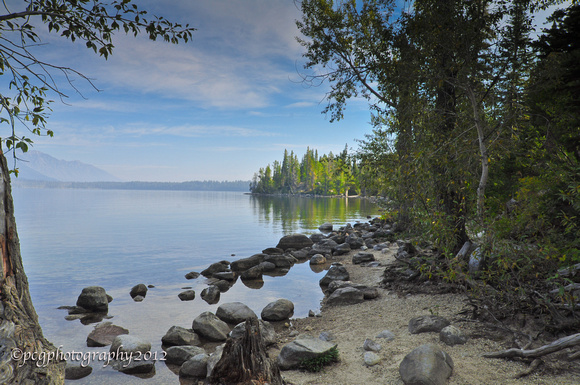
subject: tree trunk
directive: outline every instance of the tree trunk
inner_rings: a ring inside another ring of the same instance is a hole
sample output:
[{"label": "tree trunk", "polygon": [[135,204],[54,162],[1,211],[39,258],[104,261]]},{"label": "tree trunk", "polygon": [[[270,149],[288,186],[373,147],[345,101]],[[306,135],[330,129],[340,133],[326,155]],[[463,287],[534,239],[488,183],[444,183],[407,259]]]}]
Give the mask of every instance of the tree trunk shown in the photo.
[{"label": "tree trunk", "polygon": [[282,385],[286,383],[283,380],[277,363],[270,360],[266,351],[261,335],[259,327],[259,321],[255,318],[249,318],[245,323],[245,334],[240,339],[229,338],[227,341],[223,351],[221,360],[217,363],[212,372],[210,379],[210,384],[237,385],[250,385],[259,384]]},{"label": "tree trunk", "polygon": [[[64,372],[65,362],[58,362],[55,356],[56,350],[54,346],[44,338],[30,295],[27,278],[24,272],[16,227],[8,167],[5,156],[0,151],[0,252],[2,261],[0,268],[0,384],[39,384],[43,385],[64,383]],[[51,357],[50,363],[45,361]]]}]

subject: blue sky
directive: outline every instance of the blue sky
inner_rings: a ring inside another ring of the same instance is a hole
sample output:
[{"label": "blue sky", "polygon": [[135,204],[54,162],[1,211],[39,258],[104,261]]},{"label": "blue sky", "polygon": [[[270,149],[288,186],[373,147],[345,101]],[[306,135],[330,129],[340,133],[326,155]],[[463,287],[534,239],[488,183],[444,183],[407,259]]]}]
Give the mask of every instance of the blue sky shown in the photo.
[{"label": "blue sky", "polygon": [[355,139],[371,131],[368,107],[364,100],[351,100],[344,121],[332,124],[321,112],[325,105],[326,86],[308,87],[301,83],[299,73],[303,72],[303,49],[295,39],[299,33],[294,22],[301,16],[292,0],[236,0],[210,1],[142,0],[137,3],[150,13],[199,28],[190,43],[175,45],[119,34],[116,39],[114,53],[107,61],[86,49],[83,42],[71,43],[55,35],[44,36],[48,45],[39,48],[39,57],[52,63],[74,68],[90,78],[100,91],[93,90],[88,83],[76,78],[74,84],[82,93],[83,98],[61,81],[62,89],[69,97],[64,104],[55,99],[47,127],[55,132],[54,138],[35,138],[34,149],[63,160],[77,160],[97,166],[124,180],[156,181],[217,180],[249,180],[258,169],[282,157],[285,148],[302,156],[308,146],[322,153],[342,151],[345,145],[356,146]]},{"label": "blue sky", "polygon": [[[294,22],[301,16],[293,0],[226,0],[204,1],[178,0],[138,0],[138,4],[149,13],[198,28],[190,43],[176,45],[150,41],[145,35],[134,38],[121,33],[116,36],[114,54],[107,60],[86,49],[83,42],[72,43],[54,34],[42,34],[45,45],[36,48],[39,59],[78,70],[91,79],[100,92],[95,91],[86,81],[74,78],[74,85],[81,91],[82,97],[60,77],[61,90],[69,96],[65,103],[55,100],[47,127],[55,132],[54,138],[35,138],[34,149],[64,160],[77,160],[97,166],[125,181],[249,180],[258,169],[281,158],[285,148],[302,156],[308,147],[318,149],[319,153],[341,152],[346,144],[356,149],[356,140],[371,132],[368,104],[364,99],[349,100],[344,120],[332,123],[321,112],[326,105],[324,98],[328,86],[308,87],[301,82],[300,73],[304,73],[303,47],[295,40],[299,33]],[[10,4],[22,4],[15,0]]]}]

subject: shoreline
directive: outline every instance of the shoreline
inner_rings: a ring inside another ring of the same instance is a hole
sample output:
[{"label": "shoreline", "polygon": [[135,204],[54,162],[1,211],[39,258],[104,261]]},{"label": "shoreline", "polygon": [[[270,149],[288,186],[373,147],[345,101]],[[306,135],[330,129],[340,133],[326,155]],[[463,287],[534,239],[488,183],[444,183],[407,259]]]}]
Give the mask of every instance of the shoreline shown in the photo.
[{"label": "shoreline", "polygon": [[[377,287],[379,298],[352,305],[336,306],[326,306],[326,296],[322,303],[320,316],[292,319],[288,328],[278,324],[279,342],[278,346],[269,350],[270,357],[274,359],[284,345],[300,336],[309,335],[316,338],[323,332],[329,333],[338,345],[340,361],[325,368],[319,374],[295,370],[282,371],[282,376],[289,384],[348,385],[371,384],[403,384],[399,371],[399,366],[404,357],[419,345],[433,343],[449,354],[454,362],[455,366],[448,385],[478,385],[501,384],[509,385],[522,384],[547,385],[555,384],[566,385],[578,384],[580,378],[571,373],[554,375],[534,373],[522,378],[515,378],[529,368],[529,364],[524,360],[491,359],[481,357],[484,353],[502,350],[510,346],[511,341],[496,333],[489,333],[480,323],[466,319],[459,314],[465,309],[467,298],[462,294],[422,294],[401,296],[396,293],[380,287],[385,266],[395,262],[396,245],[391,245],[385,252],[369,249],[364,251],[374,254],[381,266],[371,267],[351,263],[352,256],[361,250],[353,250],[347,254],[333,257],[331,262],[340,262],[348,269],[353,283]],[[466,344],[449,346],[439,341],[439,333],[409,334],[408,323],[411,318],[431,314],[438,315],[449,319],[453,325],[459,327],[469,338]],[[363,342],[368,338],[382,344],[382,350],[378,353],[382,360],[377,365],[366,366],[363,359]],[[389,342],[375,338],[382,330],[391,330],[397,337]]]}]

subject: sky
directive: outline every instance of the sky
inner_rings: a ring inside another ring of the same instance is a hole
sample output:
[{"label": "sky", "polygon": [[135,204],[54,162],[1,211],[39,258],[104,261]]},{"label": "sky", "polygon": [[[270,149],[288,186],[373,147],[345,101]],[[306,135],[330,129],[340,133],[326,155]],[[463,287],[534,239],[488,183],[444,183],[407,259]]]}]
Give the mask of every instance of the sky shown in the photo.
[{"label": "sky", "polygon": [[[54,137],[36,137],[33,149],[63,160],[75,160],[94,165],[125,181],[146,181],[179,182],[193,180],[250,180],[259,168],[282,158],[284,150],[294,151],[300,159],[308,147],[317,149],[319,153],[340,152],[346,145],[356,150],[356,141],[372,131],[368,106],[364,99],[349,100],[343,121],[331,123],[322,111],[326,105],[325,94],[329,89],[327,83],[315,88],[304,84],[300,75],[311,73],[304,69],[304,48],[295,40],[300,34],[295,23],[302,15],[293,0],[225,0],[203,1],[179,0],[138,0],[137,4],[148,13],[197,28],[190,43],[176,45],[150,40],[145,36],[134,37],[120,33],[114,38],[115,50],[107,61],[87,49],[81,40],[73,43],[54,34],[41,34],[45,45],[34,48],[39,60],[73,68],[88,77],[98,90],[80,78],[73,78],[74,89],[56,72],[55,77],[68,97],[62,101],[55,97],[47,127],[54,132]],[[23,4],[15,0],[8,4]]]},{"label": "sky", "polygon": [[151,41],[145,35],[137,38],[119,33],[114,40],[115,50],[107,61],[85,48],[84,42],[73,43],[56,35],[43,35],[45,46],[36,48],[38,57],[45,61],[73,68],[85,74],[100,91],[95,90],[85,81],[76,77],[73,82],[80,95],[56,74],[67,97],[63,102],[53,96],[52,111],[46,127],[54,132],[54,138],[36,137],[33,149],[63,160],[76,160],[94,165],[123,180],[178,182],[192,180],[250,180],[259,168],[282,158],[284,150],[293,151],[301,157],[308,147],[317,149],[319,153],[340,152],[345,146],[356,147],[355,139],[371,131],[369,108],[364,100],[350,101],[344,121],[333,123],[321,112],[326,105],[324,98],[328,86],[310,87],[302,83],[304,48],[295,40],[299,33],[295,22],[301,16],[293,0],[228,0],[206,1],[174,0],[141,0],[136,3],[150,14],[195,27],[192,42],[177,45]]}]

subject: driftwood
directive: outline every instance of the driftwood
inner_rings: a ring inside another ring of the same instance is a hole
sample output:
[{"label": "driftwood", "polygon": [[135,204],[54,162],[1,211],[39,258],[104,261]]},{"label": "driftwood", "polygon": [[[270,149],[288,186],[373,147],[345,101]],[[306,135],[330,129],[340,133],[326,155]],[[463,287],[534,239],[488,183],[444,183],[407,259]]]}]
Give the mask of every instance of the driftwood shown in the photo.
[{"label": "driftwood", "polygon": [[255,318],[248,318],[245,323],[245,334],[240,338],[229,338],[223,350],[222,357],[213,370],[209,379],[209,384],[217,384],[230,385],[238,384],[242,385],[259,384],[282,385],[286,383],[283,380],[277,363],[269,359],[259,328],[259,321]]},{"label": "driftwood", "polygon": [[484,358],[512,358],[516,357],[525,358],[536,358],[544,356],[551,353],[575,346],[580,344],[580,333],[578,333],[573,335],[561,338],[547,345],[545,345],[536,349],[529,350],[517,349],[513,348],[502,351],[482,354]]}]

